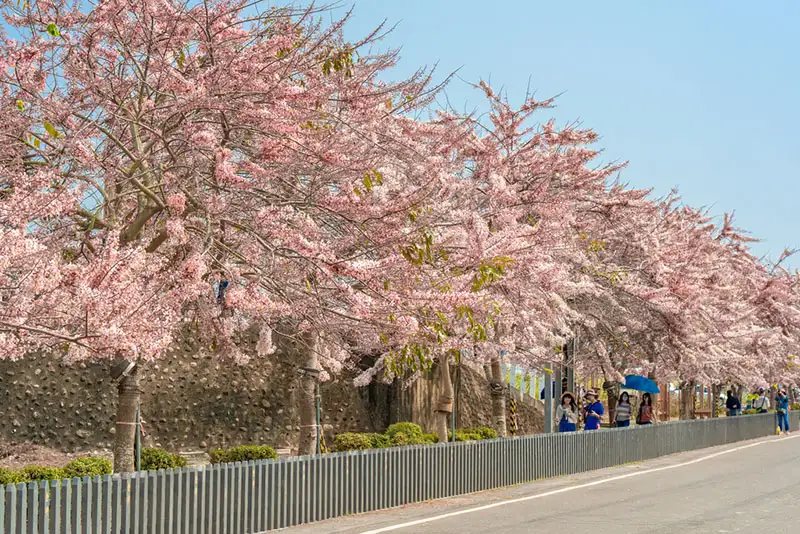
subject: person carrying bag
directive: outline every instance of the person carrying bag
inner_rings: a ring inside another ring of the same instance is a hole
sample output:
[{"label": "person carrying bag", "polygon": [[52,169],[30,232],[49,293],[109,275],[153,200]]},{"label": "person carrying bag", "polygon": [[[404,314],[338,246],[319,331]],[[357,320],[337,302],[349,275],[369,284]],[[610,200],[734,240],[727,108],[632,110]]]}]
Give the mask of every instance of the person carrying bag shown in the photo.
[{"label": "person carrying bag", "polygon": [[753,408],[759,413],[768,413],[770,406],[770,402],[768,398],[765,393],[765,388],[760,387],[758,392],[758,396],[759,395],[753,404]]}]

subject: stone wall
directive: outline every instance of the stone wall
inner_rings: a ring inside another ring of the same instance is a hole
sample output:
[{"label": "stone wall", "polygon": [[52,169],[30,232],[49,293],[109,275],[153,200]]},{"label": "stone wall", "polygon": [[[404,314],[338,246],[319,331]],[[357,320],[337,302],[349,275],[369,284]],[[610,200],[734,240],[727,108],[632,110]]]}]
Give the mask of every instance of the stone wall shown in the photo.
[{"label": "stone wall", "polygon": [[[265,443],[280,448],[294,448],[299,432],[299,418],[296,408],[299,376],[295,348],[286,340],[278,340],[279,351],[267,359],[254,358],[246,365],[239,366],[199,352],[196,343],[189,339],[163,359],[143,365],[141,370],[142,406],[146,443],[181,450],[201,449],[247,443]],[[114,433],[116,394],[106,363],[69,365],[52,356],[37,356],[14,362],[0,360],[0,439],[12,442],[30,442],[69,451],[110,447]],[[432,431],[431,395],[435,390],[435,381],[422,379],[407,387],[377,383],[363,388],[352,387],[353,372],[322,386],[323,421],[327,439],[332,440],[334,433],[346,431],[382,431],[392,422],[413,420]],[[463,366],[458,402],[458,427],[465,427],[491,424],[491,407],[486,380],[481,371]],[[521,425],[524,433],[541,429],[541,415],[529,407],[521,407]]]}]

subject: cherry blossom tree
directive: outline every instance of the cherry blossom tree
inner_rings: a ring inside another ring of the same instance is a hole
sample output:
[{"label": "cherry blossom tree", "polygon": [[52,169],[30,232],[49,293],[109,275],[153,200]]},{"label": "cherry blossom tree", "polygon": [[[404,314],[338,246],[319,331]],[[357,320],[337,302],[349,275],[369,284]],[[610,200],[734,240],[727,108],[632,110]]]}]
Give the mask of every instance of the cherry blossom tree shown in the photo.
[{"label": "cherry blossom tree", "polygon": [[[394,53],[358,55],[377,35],[349,44],[340,37],[342,21],[326,27],[314,20],[314,11],[268,10],[260,15],[252,3],[227,1],[177,3],[111,0],[85,11],[68,2],[5,3],[5,15],[15,31],[0,42],[4,100],[0,226],[3,233],[0,248],[0,354],[12,359],[37,350],[61,351],[70,361],[91,358],[138,361],[161,358],[187,324],[207,347],[240,362],[248,357],[237,346],[238,335],[253,324],[259,328],[258,354],[274,352],[273,331],[296,337],[306,354],[302,363],[301,452],[309,452],[313,438],[313,389],[319,372],[336,372],[348,356],[346,350],[355,338],[362,351],[381,343],[380,335],[401,339],[414,333],[414,325],[393,314],[400,300],[386,297],[387,273],[407,274],[390,268],[398,249],[426,239],[421,227],[408,221],[409,210],[422,209],[446,178],[442,148],[451,143],[438,125],[427,128],[406,115],[426,104],[432,90],[424,71],[394,84],[377,79],[394,62]],[[120,425],[127,425],[139,391],[134,371],[121,383]],[[117,428],[116,469],[130,471],[133,427]]]},{"label": "cherry blossom tree", "polygon": [[[487,116],[464,116],[445,109],[425,118],[437,89],[424,69],[395,83],[386,81],[397,54],[371,52],[380,31],[352,44],[341,37],[342,20],[324,26],[313,10],[272,9],[247,1],[108,0],[89,8],[61,0],[41,0],[20,4],[6,0],[1,4],[10,28],[0,38],[3,139],[0,153],[0,357],[21,358],[32,351],[54,351],[71,360],[100,359],[136,362],[160,358],[184,331],[200,338],[204,346],[237,362],[247,361],[240,342],[247,329],[257,328],[259,357],[275,352],[274,334],[294,338],[301,350],[300,453],[311,453],[314,435],[313,398],[318,379],[339,372],[357,353],[382,355],[357,381],[414,377],[439,361],[445,391],[437,404],[437,433],[445,440],[453,393],[447,370],[451,360],[464,356],[499,371],[499,350],[510,350],[523,364],[542,365],[581,328],[583,343],[593,351],[582,364],[614,381],[629,368],[642,368],[668,378],[712,380],[795,380],[791,351],[799,339],[798,278],[777,265],[770,268],[749,254],[746,237],[727,220],[717,228],[706,212],[682,206],[675,195],[660,200],[612,181],[624,164],[597,165],[596,134],[577,125],[533,122],[553,101],[528,99],[516,109],[484,83],[480,85],[490,108]],[[135,367],[121,382],[115,458],[117,470],[132,470],[132,415],[139,398]],[[496,413],[505,404],[496,396]]]}]

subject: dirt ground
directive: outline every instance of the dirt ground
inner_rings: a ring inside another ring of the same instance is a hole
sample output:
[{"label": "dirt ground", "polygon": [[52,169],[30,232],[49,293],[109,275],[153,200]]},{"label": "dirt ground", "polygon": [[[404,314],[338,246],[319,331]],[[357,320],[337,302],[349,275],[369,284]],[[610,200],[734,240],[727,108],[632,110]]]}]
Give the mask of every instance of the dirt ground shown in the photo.
[{"label": "dirt ground", "polygon": [[0,441],[0,467],[12,469],[17,469],[29,465],[36,465],[62,467],[74,459],[86,456],[98,456],[112,460],[112,454],[110,450],[102,450],[86,451],[75,453],[66,453],[50,448],[28,443],[11,443]]}]

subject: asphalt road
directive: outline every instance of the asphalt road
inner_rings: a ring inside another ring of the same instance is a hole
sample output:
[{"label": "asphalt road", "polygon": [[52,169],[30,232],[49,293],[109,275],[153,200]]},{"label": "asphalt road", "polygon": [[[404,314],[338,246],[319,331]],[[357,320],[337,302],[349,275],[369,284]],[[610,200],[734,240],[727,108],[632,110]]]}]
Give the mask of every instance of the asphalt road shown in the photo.
[{"label": "asphalt road", "polygon": [[784,438],[771,438],[666,457],[648,462],[544,481],[456,498],[413,505],[402,508],[332,520],[285,530],[291,534],[313,533],[360,534],[390,532],[401,534],[495,534],[540,532],[566,534],[586,534],[600,530],[603,534],[767,532],[774,533],[800,533],[800,434]]}]

